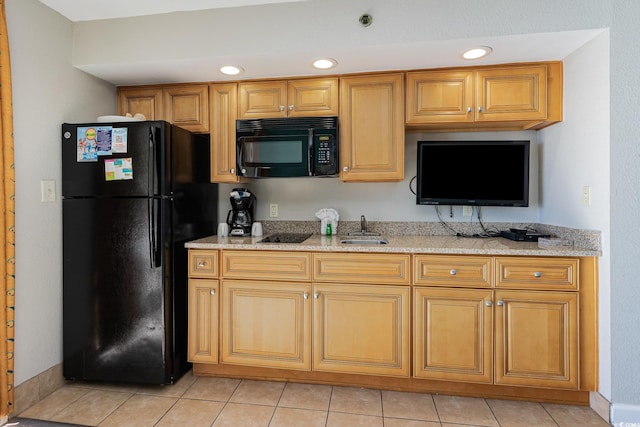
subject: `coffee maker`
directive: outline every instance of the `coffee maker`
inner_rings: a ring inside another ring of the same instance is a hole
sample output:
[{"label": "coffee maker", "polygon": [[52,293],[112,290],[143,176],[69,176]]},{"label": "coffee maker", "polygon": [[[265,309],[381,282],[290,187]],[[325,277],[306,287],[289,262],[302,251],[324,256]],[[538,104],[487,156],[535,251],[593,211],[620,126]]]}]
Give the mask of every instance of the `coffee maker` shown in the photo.
[{"label": "coffee maker", "polygon": [[228,213],[226,221],[229,227],[229,236],[250,236],[254,215],[254,204],[256,200],[255,195],[245,188],[234,188],[230,193],[230,201],[232,209]]}]

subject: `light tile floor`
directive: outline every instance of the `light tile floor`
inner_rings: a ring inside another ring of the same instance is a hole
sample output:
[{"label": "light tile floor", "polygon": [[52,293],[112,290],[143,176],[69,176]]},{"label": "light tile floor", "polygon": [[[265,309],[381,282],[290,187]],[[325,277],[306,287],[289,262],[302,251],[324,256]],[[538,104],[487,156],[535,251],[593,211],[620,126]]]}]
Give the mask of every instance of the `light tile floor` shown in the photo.
[{"label": "light tile floor", "polygon": [[354,427],[359,426],[392,427],[546,427],[609,426],[593,411],[587,407],[400,392],[336,386],[217,378],[195,377],[190,372],[172,386],[140,386],[85,383],[71,383],[53,393],[35,405],[18,415],[21,420],[31,419],[89,426],[146,427],[252,426],[286,427]]}]

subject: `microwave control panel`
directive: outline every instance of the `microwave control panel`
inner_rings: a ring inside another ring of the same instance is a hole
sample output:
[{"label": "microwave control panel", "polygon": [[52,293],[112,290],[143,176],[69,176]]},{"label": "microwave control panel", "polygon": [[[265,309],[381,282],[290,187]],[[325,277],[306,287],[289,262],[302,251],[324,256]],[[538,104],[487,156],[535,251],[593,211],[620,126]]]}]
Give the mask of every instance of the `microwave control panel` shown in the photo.
[{"label": "microwave control panel", "polygon": [[325,175],[333,175],[338,174],[337,143],[335,135],[329,134],[314,134],[314,175],[320,176]]}]

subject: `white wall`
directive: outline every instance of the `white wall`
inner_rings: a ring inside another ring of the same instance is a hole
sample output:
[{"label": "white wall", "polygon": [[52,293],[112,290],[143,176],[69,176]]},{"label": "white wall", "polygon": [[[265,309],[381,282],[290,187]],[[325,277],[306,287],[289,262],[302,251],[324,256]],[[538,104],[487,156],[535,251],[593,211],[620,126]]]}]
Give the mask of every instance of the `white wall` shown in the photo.
[{"label": "white wall", "polygon": [[[16,265],[15,384],[17,385],[62,361],[62,258],[60,182],[61,176],[61,124],[65,121],[89,121],[102,114],[112,114],[115,110],[115,90],[113,86],[71,67],[72,25],[69,21],[35,0],[7,0],[5,4],[10,45],[14,113],[15,164],[16,180]],[[41,179],[53,179],[56,183],[57,200],[53,203],[40,203],[40,183]]]}]

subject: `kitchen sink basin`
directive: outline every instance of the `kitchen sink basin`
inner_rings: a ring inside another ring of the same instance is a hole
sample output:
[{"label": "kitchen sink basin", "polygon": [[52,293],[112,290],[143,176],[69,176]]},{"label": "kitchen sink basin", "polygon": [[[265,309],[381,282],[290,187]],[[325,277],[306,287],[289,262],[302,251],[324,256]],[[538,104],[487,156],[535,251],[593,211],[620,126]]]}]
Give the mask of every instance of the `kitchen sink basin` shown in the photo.
[{"label": "kitchen sink basin", "polygon": [[387,244],[388,240],[378,236],[374,237],[368,237],[370,238],[362,237],[350,237],[341,239],[340,242],[342,244],[365,245],[378,245]]}]

